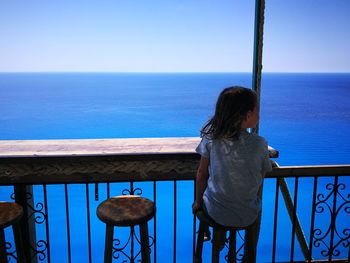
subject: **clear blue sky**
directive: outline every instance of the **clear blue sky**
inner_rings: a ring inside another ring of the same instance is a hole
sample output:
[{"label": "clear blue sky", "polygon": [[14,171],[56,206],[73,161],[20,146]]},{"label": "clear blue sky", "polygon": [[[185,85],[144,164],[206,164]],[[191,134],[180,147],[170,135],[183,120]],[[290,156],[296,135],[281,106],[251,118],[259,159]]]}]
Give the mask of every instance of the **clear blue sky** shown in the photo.
[{"label": "clear blue sky", "polygon": [[[0,72],[17,71],[37,71],[92,72],[96,71],[119,72],[248,72],[252,70],[254,11],[254,0],[94,0],[0,0]],[[264,52],[264,72],[350,72],[350,0],[266,0]]]}]

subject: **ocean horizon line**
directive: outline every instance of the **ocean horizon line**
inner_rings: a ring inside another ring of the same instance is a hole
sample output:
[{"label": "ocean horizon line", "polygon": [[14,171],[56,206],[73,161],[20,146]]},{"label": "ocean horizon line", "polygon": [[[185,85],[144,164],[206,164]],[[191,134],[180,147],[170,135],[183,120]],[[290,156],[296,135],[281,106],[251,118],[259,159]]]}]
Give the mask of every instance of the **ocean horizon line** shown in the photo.
[{"label": "ocean horizon line", "polygon": [[[158,72],[136,71],[79,71],[0,71],[0,74],[252,74],[252,72],[248,71],[210,71],[202,72],[198,71],[188,72],[181,72],[174,71],[164,72],[160,71]],[[266,72],[262,72],[262,74],[350,74],[350,72],[342,71],[317,72],[309,71],[288,71],[284,72],[272,71],[268,71]]]}]

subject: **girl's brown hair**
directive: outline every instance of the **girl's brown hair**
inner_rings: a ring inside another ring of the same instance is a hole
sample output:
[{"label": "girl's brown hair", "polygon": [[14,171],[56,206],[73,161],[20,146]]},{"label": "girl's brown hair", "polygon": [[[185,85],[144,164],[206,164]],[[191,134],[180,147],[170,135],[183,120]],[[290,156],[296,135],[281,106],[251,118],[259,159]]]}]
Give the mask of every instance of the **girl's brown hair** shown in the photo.
[{"label": "girl's brown hair", "polygon": [[232,86],[224,89],[220,94],[217,101],[216,106],[215,113],[213,117],[205,124],[201,131],[201,137],[206,137],[210,139],[217,139],[221,138],[234,139],[238,139],[240,135],[241,125],[246,117],[248,112],[254,110],[257,105],[257,95],[253,90],[246,88],[238,86]]}]

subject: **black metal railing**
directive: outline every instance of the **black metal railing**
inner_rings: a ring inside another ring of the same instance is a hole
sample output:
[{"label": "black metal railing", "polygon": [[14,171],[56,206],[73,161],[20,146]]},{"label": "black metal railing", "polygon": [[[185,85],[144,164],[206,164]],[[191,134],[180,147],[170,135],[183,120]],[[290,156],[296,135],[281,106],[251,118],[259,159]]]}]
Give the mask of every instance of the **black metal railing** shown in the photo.
[{"label": "black metal railing", "polygon": [[[350,181],[349,172],[347,166],[305,166],[301,167],[282,167],[275,169],[275,175],[270,177],[276,177],[274,213],[272,257],[272,262],[277,262],[276,254],[278,225],[279,201],[281,192],[288,211],[292,228],[291,230],[290,241],[284,240],[285,244],[290,243],[290,249],[287,262],[296,262],[301,260],[300,257],[296,260],[295,255],[296,244],[300,248],[303,262],[318,262],[316,260],[349,262],[350,258]],[[305,181],[307,182],[309,198],[303,198],[301,202],[299,199],[299,186]],[[298,215],[308,212],[297,210],[299,204],[303,204],[303,208],[308,204],[310,217],[301,222]],[[286,177],[290,179],[293,186],[293,196],[289,192]],[[301,226],[308,225],[308,228]]]},{"label": "black metal railing", "polygon": [[[350,195],[349,191],[350,177],[343,174],[349,172],[350,166],[323,166],[307,167],[283,167],[275,168],[273,172],[267,176],[265,183],[275,181],[275,196],[273,202],[274,214],[273,223],[268,226],[263,224],[262,228],[269,227],[273,235],[271,262],[278,262],[316,262],[315,260],[323,260],[348,262],[349,258],[350,238]],[[83,184],[86,206],[86,215],[79,215],[81,221],[86,221],[86,238],[87,242],[86,257],[87,262],[101,261],[103,257],[93,257],[93,252],[97,243],[103,244],[104,230],[97,241],[92,236],[92,231],[95,227],[96,220],[91,220],[95,215],[95,206],[103,199],[112,195],[129,194],[147,195],[158,205],[159,198],[168,199],[166,206],[173,207],[172,216],[173,222],[162,222],[158,223],[172,225],[172,230],[167,234],[172,237],[172,251],[167,251],[168,258],[163,260],[162,255],[157,255],[157,226],[157,215],[151,223],[151,231],[153,262],[186,262],[177,250],[179,241],[178,232],[178,204],[179,200],[178,191],[178,184],[184,182],[194,189],[193,178],[186,180],[168,180],[172,185],[172,189],[168,189],[169,196],[157,195],[157,184],[162,183],[155,180],[149,181],[150,185],[139,188],[136,181],[127,182],[128,187],[115,191],[111,191],[111,186],[121,184],[125,187],[125,183],[101,183],[97,185],[93,183]],[[34,186],[34,191],[28,191],[28,186],[16,185],[14,194],[25,191],[24,199],[26,199],[29,221],[34,221],[35,239],[33,249],[31,253],[32,262],[53,262],[52,250],[67,251],[66,262],[75,262],[72,254],[73,246],[71,239],[72,228],[77,227],[71,224],[71,209],[69,199],[69,184],[63,184],[64,205],[61,212],[65,214],[64,223],[59,226],[51,225],[51,216],[49,212],[56,204],[48,201],[48,184]],[[130,233],[124,233],[122,237],[114,238],[114,258],[122,261],[119,262],[137,262],[139,254],[138,238],[133,228]],[[285,254],[280,261],[278,257],[279,244],[277,236],[282,231],[279,227],[281,205],[280,195],[282,195],[289,212],[291,230],[290,241],[284,239],[284,244],[289,243],[289,256],[287,260]],[[298,205],[300,201],[299,187],[305,179],[309,179],[308,184],[312,186],[310,203],[311,211],[310,223],[308,229],[302,227],[303,221],[299,220]],[[53,247],[51,239],[56,237],[49,232],[52,227],[66,228],[62,233],[66,234],[65,248],[59,247]],[[196,222],[194,219],[191,231],[186,236],[192,243],[191,251],[186,256],[190,263],[194,249]],[[10,259],[14,260],[16,256],[13,250],[13,245],[10,241],[7,245]],[[243,239],[237,246],[238,261],[242,259],[242,253]],[[293,189],[292,194],[288,193],[288,188],[286,178],[290,181]],[[294,254],[297,247],[303,252],[298,255]],[[103,249],[100,245],[99,252],[103,256]],[[193,197],[193,193],[189,193],[188,201]],[[33,196],[43,196],[34,201]],[[37,233],[44,232],[44,237]],[[168,259],[172,253],[172,260]],[[9,197],[15,199],[13,194]],[[268,194],[265,190],[264,197]],[[329,176],[332,172],[335,176]],[[307,171],[305,176],[303,171]],[[191,203],[187,202],[189,207]]]}]

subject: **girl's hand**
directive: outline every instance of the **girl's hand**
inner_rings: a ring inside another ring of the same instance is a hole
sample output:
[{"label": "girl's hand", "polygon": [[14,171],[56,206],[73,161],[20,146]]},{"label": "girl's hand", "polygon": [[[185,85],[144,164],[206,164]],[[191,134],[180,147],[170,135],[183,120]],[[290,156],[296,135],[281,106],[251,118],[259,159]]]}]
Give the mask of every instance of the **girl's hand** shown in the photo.
[{"label": "girl's hand", "polygon": [[198,213],[196,212],[201,209],[201,205],[196,201],[192,204],[192,213],[194,214]]}]

